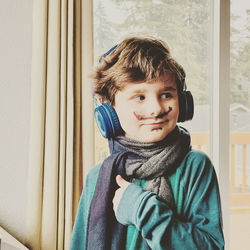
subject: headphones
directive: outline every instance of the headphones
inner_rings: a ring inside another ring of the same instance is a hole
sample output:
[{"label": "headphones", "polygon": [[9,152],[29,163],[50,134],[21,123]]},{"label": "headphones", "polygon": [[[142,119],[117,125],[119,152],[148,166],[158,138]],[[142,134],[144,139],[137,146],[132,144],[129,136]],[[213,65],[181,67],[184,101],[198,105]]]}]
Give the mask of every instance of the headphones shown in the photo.
[{"label": "headphones", "polygon": [[181,91],[177,91],[181,93],[178,94],[179,107],[179,111],[178,122],[184,122],[190,120],[192,120],[194,112],[194,104],[193,97],[190,91],[188,91],[185,89]]},{"label": "headphones", "polygon": [[[101,104],[95,96],[93,93],[94,103],[95,103],[94,116],[98,127],[103,137],[108,139],[113,138],[118,135],[122,133],[122,129],[116,112],[112,106],[107,102]],[[188,91],[185,89],[182,91],[178,91],[179,109],[179,113],[178,122],[182,122],[190,120],[193,118],[194,110],[194,104],[193,97],[190,91]],[[99,63],[110,53],[119,45],[116,45],[113,47],[107,52],[103,55],[99,61]]]}]

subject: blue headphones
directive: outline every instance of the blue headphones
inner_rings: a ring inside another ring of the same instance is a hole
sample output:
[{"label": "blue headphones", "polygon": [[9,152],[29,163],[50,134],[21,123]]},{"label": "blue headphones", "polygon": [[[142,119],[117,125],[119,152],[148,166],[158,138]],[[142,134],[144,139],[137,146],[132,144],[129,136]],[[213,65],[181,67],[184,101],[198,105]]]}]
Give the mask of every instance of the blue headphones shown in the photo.
[{"label": "blue headphones", "polygon": [[95,105],[94,116],[98,127],[100,131],[104,138],[108,138],[109,139],[114,137],[119,134],[121,134],[122,130],[116,111],[111,106],[108,102],[106,102],[102,104],[98,103],[98,101],[94,95],[94,99]]},{"label": "blue headphones", "polygon": [[[115,110],[111,106],[108,102],[102,103],[104,104],[99,103],[94,94],[93,94],[95,105],[94,116],[99,129],[104,138],[108,138],[109,139],[114,137],[122,133],[123,131],[120,124],[119,119]],[[178,92],[179,108],[179,113],[178,122],[182,122],[190,120],[193,118],[194,110],[194,104],[193,97],[190,91],[184,90],[179,93]],[[103,56],[99,61],[99,63],[101,62],[103,58],[104,58],[115,49],[118,45],[116,45],[113,47],[106,53]]]}]

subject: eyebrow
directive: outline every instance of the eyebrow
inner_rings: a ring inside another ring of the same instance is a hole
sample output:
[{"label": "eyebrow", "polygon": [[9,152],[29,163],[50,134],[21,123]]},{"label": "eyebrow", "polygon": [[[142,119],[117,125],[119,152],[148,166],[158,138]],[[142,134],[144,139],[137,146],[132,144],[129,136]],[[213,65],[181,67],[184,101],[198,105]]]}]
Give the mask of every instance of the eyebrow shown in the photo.
[{"label": "eyebrow", "polygon": [[[160,91],[175,91],[178,89],[172,86],[165,86],[167,87],[162,87],[164,88]],[[138,89],[134,90],[130,93],[133,94],[140,94],[145,93],[145,90],[143,89]]]},{"label": "eyebrow", "polygon": [[175,91],[177,89],[171,86],[168,87],[166,87],[162,90],[167,91]]},{"label": "eyebrow", "polygon": [[131,94],[138,94],[146,92],[144,91],[146,90],[139,89],[137,90],[135,90],[131,91]]}]

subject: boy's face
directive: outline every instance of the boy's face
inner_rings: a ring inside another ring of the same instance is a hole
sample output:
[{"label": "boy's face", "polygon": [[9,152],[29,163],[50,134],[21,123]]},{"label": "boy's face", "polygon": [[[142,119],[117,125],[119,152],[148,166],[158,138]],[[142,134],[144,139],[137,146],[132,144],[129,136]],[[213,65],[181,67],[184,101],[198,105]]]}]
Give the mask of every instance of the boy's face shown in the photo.
[{"label": "boy's face", "polygon": [[178,119],[179,111],[177,87],[176,86],[175,79],[169,75],[168,75],[163,78],[149,83],[148,82],[136,83],[127,83],[124,88],[116,93],[114,109],[116,110],[121,126],[125,132],[126,137],[142,142],[156,142],[165,138],[175,127]]}]

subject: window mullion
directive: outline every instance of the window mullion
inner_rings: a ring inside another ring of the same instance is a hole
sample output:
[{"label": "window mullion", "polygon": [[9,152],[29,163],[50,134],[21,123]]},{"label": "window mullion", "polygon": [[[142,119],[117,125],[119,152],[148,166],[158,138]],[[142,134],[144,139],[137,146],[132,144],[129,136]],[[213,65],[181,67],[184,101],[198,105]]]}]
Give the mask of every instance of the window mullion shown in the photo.
[{"label": "window mullion", "polygon": [[211,146],[212,158],[218,175],[221,197],[224,228],[225,239],[227,243],[227,250],[229,245],[229,207],[230,209],[229,200],[230,195],[229,182],[229,137],[230,131],[229,108],[230,74],[230,0],[214,0],[213,13],[214,28],[213,33],[213,73],[211,107]]}]

